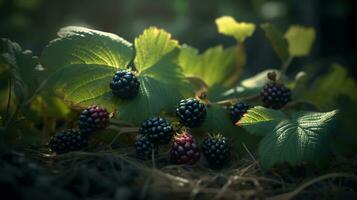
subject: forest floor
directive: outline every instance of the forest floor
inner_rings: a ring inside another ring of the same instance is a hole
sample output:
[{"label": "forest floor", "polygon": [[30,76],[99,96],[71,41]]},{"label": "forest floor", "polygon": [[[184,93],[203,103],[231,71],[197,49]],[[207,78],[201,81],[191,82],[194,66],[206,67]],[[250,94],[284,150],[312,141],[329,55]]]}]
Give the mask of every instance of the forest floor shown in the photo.
[{"label": "forest floor", "polygon": [[2,195],[11,195],[15,199],[118,199],[122,200],[127,199],[268,199],[272,200],[285,199],[357,199],[357,158],[332,157],[329,167],[322,169],[317,169],[306,165],[294,167],[283,165],[279,166],[268,172],[262,171],[254,155],[249,153],[246,157],[237,160],[222,170],[214,170],[207,168],[203,160],[192,166],[185,166],[171,165],[167,157],[168,152],[157,155],[154,163],[151,159],[144,161],[136,158],[133,147],[110,149],[69,153],[55,156],[48,153],[47,149],[30,149],[12,150],[6,149],[1,151],[0,174],[0,191]]}]

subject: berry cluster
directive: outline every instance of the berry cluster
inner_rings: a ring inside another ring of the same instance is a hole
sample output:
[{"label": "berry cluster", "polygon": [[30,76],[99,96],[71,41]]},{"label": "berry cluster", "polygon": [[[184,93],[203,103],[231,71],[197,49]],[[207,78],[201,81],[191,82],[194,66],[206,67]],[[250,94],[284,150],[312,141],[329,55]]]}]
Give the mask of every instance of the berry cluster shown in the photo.
[{"label": "berry cluster", "polygon": [[268,108],[279,109],[286,105],[290,100],[291,102],[291,90],[283,85],[283,84],[278,82],[276,79],[276,73],[272,72],[268,73],[268,79],[271,81],[265,85],[262,90],[260,94],[264,106]]},{"label": "berry cluster", "polygon": [[109,121],[109,115],[106,109],[98,106],[96,105],[92,105],[83,110],[81,114],[80,115],[78,124],[79,130],[83,133],[91,133],[98,130],[103,129],[108,125]]},{"label": "berry cluster", "polygon": [[200,152],[196,141],[191,134],[190,134],[186,131],[185,131],[180,134],[174,137],[173,143],[170,151],[171,159],[175,164],[187,164],[191,165],[197,162],[197,161],[200,157]]},{"label": "berry cluster", "polygon": [[106,109],[96,105],[92,105],[83,110],[80,115],[78,123],[78,129],[72,129],[64,130],[51,137],[48,143],[48,145],[51,151],[57,154],[61,154],[66,153],[72,151],[77,151],[82,149],[88,145],[88,138],[90,134],[96,131],[106,128],[109,122],[109,114]]},{"label": "berry cluster", "polygon": [[206,106],[198,100],[193,98],[188,98],[190,99],[185,99],[180,101],[179,104],[176,109],[176,114],[182,124],[190,128],[197,127],[202,124],[206,117]]},{"label": "berry cluster", "polygon": [[110,84],[110,88],[111,88],[114,95],[117,96],[122,99],[131,99],[137,96],[140,87],[140,83],[136,77],[131,71],[127,70],[120,70],[115,73],[115,74]]},{"label": "berry cluster", "polygon": [[221,168],[229,162],[230,158],[230,146],[227,138],[222,136],[223,135],[218,135],[211,137],[211,136],[206,138],[203,142],[202,147],[203,154],[204,154],[208,162],[212,167],[217,168]]},{"label": "berry cluster", "polygon": [[246,103],[241,102],[237,103],[233,105],[229,108],[230,112],[230,114],[233,124],[234,124],[238,121],[240,120],[250,107],[247,103]]},{"label": "berry cluster", "polygon": [[67,152],[80,150],[88,145],[88,141],[86,137],[82,137],[84,136],[77,130],[73,129],[68,129],[70,130],[65,130],[55,135],[50,139],[49,144],[50,149],[58,154],[67,153]]}]

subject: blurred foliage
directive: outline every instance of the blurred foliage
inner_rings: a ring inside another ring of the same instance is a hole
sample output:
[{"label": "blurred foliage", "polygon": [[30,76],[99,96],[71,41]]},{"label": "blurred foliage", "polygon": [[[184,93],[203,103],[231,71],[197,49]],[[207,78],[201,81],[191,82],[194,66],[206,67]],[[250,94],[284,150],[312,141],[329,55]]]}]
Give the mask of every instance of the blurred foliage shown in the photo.
[{"label": "blurred foliage", "polygon": [[[171,1],[161,0],[106,0],[102,1],[94,0],[53,0],[49,1],[41,0],[0,0],[0,36],[16,41],[38,54],[46,43],[55,37],[54,33],[61,27],[74,24],[92,27],[102,31],[115,33],[131,41],[145,29],[150,26],[157,26],[164,29],[173,34],[174,38],[197,48],[201,51],[209,47],[221,44],[228,47],[236,42],[232,39],[218,35],[215,26],[212,22],[218,17],[226,15],[232,16],[240,21],[255,22],[268,22],[273,23],[281,30],[286,30],[289,24],[300,24],[307,26],[317,27],[317,35],[320,35],[310,57],[300,59],[293,64],[292,70],[302,64],[306,60],[314,60],[321,57],[325,59],[333,58],[346,66],[354,66],[356,62],[353,56],[356,52],[354,46],[356,32],[353,28],[356,2],[351,0],[342,1],[338,0],[228,0],[221,1],[208,0],[202,5],[201,1],[185,0],[175,0]],[[253,35],[254,39],[247,42],[246,47],[248,54],[254,59],[248,59],[249,68],[245,76],[253,74],[267,67],[278,67],[280,63],[277,57],[273,55],[273,50],[264,37],[262,31],[258,31]],[[356,74],[356,70],[351,67],[351,72]]]}]

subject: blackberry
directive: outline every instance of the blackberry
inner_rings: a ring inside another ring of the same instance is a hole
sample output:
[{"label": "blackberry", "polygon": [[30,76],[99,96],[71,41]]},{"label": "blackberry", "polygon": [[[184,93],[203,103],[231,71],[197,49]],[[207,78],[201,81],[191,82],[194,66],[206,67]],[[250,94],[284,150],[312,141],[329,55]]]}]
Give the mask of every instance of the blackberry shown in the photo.
[{"label": "blackberry", "polygon": [[149,141],[155,144],[168,144],[171,139],[173,135],[173,129],[171,125],[163,118],[159,117],[155,117],[144,121],[141,125],[141,126],[139,130],[140,134],[147,137]]},{"label": "blackberry", "polygon": [[158,155],[158,146],[153,144],[153,143],[148,140],[146,136],[140,136],[142,137],[138,137],[135,144],[136,150],[137,155],[143,158],[151,158],[152,154],[152,150],[154,149],[155,156],[157,153]]},{"label": "blackberry", "polygon": [[230,146],[227,138],[222,136],[223,135],[218,135],[214,136],[210,136],[204,139],[203,143],[202,144],[202,151],[207,161],[211,167],[216,168],[221,168],[225,165],[230,161]]},{"label": "blackberry", "polygon": [[114,95],[117,96],[122,99],[131,99],[137,96],[137,95],[139,91],[140,83],[136,77],[131,71],[127,70],[120,70],[115,73],[115,74],[112,81],[111,80],[110,87]]},{"label": "blackberry", "polygon": [[66,153],[72,151],[77,151],[87,147],[88,143],[88,142],[87,138],[82,135],[79,131],[79,130],[72,129],[68,129],[68,130],[61,131],[61,132],[51,137],[48,144],[51,151],[60,154]]},{"label": "blackberry", "polygon": [[282,83],[278,83],[276,80],[276,75],[274,72],[270,72],[269,74],[268,72],[268,77],[271,81],[265,85],[262,90],[260,94],[262,101],[264,106],[268,108],[279,109],[286,105],[291,99],[291,92],[289,88],[285,87]]},{"label": "blackberry", "polygon": [[109,114],[105,108],[97,106],[98,105],[92,105],[83,110],[81,114],[80,115],[78,125],[80,131],[85,134],[91,133],[98,130],[104,129],[109,123]]},{"label": "blackberry", "polygon": [[231,118],[233,123],[234,124],[240,120],[250,107],[247,103],[240,102],[238,103],[237,103],[231,106],[230,107],[229,109]]},{"label": "blackberry", "polygon": [[185,131],[180,134],[174,137],[174,138],[170,152],[172,162],[176,164],[187,164],[191,165],[195,163],[199,160],[200,156],[199,148],[193,136],[186,131]]},{"label": "blackberry", "polygon": [[193,98],[188,98],[190,99],[185,99],[180,101],[179,104],[176,109],[176,114],[182,124],[186,126],[191,128],[200,126],[204,121],[206,117],[206,106],[198,100]]}]

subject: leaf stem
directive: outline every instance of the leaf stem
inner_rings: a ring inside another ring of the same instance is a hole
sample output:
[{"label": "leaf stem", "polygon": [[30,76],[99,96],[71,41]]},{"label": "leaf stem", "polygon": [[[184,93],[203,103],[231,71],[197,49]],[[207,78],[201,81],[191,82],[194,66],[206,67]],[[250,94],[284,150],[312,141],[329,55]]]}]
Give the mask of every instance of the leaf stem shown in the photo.
[{"label": "leaf stem", "polygon": [[286,74],[287,71],[294,57],[292,56],[290,56],[286,59],[288,60],[285,60],[282,66],[280,71],[282,74]]}]

